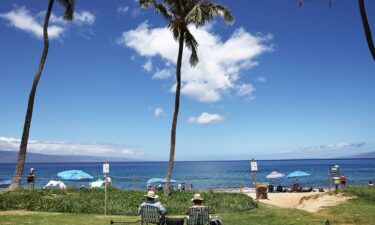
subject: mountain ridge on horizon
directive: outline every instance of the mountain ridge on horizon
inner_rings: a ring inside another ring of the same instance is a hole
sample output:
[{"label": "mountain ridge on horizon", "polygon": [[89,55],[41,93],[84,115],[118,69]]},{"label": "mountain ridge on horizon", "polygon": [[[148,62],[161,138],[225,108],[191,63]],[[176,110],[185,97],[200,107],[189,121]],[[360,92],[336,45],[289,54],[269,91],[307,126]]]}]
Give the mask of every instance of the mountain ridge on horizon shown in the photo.
[{"label": "mountain ridge on horizon", "polygon": [[[103,162],[107,161],[112,162],[137,162],[142,160],[128,158],[106,157],[102,156],[98,156],[76,155],[52,155],[48,154],[38,153],[27,152],[26,163],[73,163],[78,162],[76,163],[83,162]],[[0,163],[16,163],[18,156],[18,151],[14,151],[0,150]]]},{"label": "mountain ridge on horizon", "polygon": [[[128,158],[122,158],[110,157],[98,156],[76,155],[54,155],[38,153],[27,152],[26,163],[69,163],[92,162],[103,162],[107,161],[112,162],[134,162],[149,161],[147,160],[143,160]],[[16,163],[18,155],[18,151],[12,151],[0,150],[0,163]],[[375,158],[375,151],[368,152],[359,154],[343,156],[339,157],[327,158],[315,158],[317,157],[305,158],[306,159],[347,159],[354,158],[352,159],[369,158]],[[284,159],[260,159],[263,160],[299,160],[296,158],[286,158]],[[185,160],[176,160],[179,161],[187,161]],[[208,160],[211,161],[217,161],[215,160]],[[205,159],[201,161],[206,161]],[[220,159],[217,160],[221,161]]]}]

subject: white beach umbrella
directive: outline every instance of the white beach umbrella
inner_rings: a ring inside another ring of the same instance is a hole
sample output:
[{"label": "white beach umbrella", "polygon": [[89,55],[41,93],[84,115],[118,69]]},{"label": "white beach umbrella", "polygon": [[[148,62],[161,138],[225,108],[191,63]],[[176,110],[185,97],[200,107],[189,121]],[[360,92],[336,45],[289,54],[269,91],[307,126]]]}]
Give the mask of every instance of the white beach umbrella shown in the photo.
[{"label": "white beach umbrella", "polygon": [[284,177],[285,175],[281,173],[274,171],[272,172],[265,177],[268,179],[272,179]]}]

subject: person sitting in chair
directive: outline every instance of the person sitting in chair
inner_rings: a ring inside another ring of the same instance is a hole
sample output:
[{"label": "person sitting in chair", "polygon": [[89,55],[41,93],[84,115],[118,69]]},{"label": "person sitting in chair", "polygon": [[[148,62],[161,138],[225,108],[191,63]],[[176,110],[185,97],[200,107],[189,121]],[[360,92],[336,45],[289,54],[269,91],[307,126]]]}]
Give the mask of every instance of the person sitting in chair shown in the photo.
[{"label": "person sitting in chair", "polygon": [[161,216],[160,223],[157,224],[164,224],[165,222],[165,215],[167,212],[165,208],[163,207],[161,203],[156,201],[156,200],[159,196],[154,193],[156,192],[152,191],[148,191],[146,196],[145,194],[144,196],[146,197],[146,201],[142,203],[138,209],[138,214],[142,214],[144,208],[147,208],[147,206],[152,206],[157,208],[160,215]]},{"label": "person sitting in chair", "polygon": [[188,225],[196,225],[200,224],[204,225],[215,224],[222,224],[220,220],[220,218],[212,218],[209,214],[209,209],[208,207],[203,205],[203,199],[199,193],[195,194],[191,200],[193,202],[193,206],[188,209],[187,214],[188,214],[187,219]]}]

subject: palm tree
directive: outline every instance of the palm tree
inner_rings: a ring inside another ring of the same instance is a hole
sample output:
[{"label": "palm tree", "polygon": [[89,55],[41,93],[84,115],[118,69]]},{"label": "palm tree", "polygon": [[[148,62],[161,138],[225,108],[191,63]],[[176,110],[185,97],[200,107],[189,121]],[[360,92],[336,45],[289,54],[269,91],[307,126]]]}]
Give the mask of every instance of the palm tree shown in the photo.
[{"label": "palm tree", "polygon": [[[372,56],[374,61],[375,61],[375,48],[373,40],[369,23],[367,17],[365,5],[364,0],[358,0],[359,9],[360,9],[361,18],[364,29],[364,31],[368,47],[370,52]],[[298,5],[298,7],[301,7],[304,1],[305,0],[299,0]],[[329,5],[331,8],[332,4],[332,0],[329,0]]]},{"label": "palm tree", "polygon": [[180,100],[181,78],[181,67],[184,44],[191,51],[190,62],[190,66],[196,66],[199,60],[197,53],[198,42],[196,40],[189,30],[189,25],[194,25],[197,27],[202,26],[211,21],[217,16],[223,17],[224,21],[231,24],[234,20],[230,10],[225,6],[214,3],[208,0],[164,0],[159,3],[155,0],[137,0],[143,8],[147,8],[151,7],[161,14],[168,24],[167,26],[172,32],[174,38],[179,44],[176,68],[176,82],[175,105],[172,123],[171,134],[170,156],[169,159],[167,175],[166,179],[167,181],[165,193],[168,197],[170,190],[170,182],[172,174],[175,152],[176,132]]},{"label": "palm tree", "polygon": [[[24,126],[22,136],[18,158],[15,170],[14,171],[12,183],[9,189],[12,190],[19,188],[21,182],[21,178],[24,168],[25,161],[30,128],[33,111],[33,108],[36,91],[42,72],[47,57],[49,45],[48,32],[48,25],[54,2],[54,0],[50,0],[48,6],[44,22],[43,30],[44,42],[44,46],[42,54],[39,65],[35,74],[31,90],[29,96],[27,111],[25,118]],[[64,18],[70,21],[73,19],[74,7],[74,0],[58,0],[61,5],[65,8]]]}]

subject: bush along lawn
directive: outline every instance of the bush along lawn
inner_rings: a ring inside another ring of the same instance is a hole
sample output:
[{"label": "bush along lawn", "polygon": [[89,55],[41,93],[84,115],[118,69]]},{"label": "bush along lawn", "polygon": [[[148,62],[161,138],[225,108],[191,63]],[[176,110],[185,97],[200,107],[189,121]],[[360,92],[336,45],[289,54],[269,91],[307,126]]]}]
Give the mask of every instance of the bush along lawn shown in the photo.
[{"label": "bush along lawn", "polygon": [[[21,210],[52,212],[77,213],[96,214],[102,214],[104,211],[104,189],[69,189],[65,190],[45,189],[38,189],[30,190],[20,189],[15,191],[0,193],[0,210]],[[218,213],[247,211],[253,209],[255,205],[253,199],[243,194],[227,193],[201,192],[202,196],[205,200],[204,204],[210,206],[210,213]],[[139,206],[145,199],[146,192],[140,191],[128,191],[111,188],[108,190],[109,198],[108,213],[112,215],[137,215],[137,211]],[[158,199],[167,210],[170,215],[183,215],[191,205],[191,198],[195,192],[177,192],[167,198],[163,196],[163,193],[156,193],[160,196]]]}]

